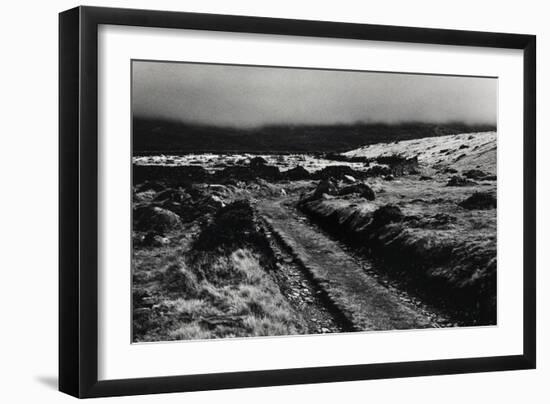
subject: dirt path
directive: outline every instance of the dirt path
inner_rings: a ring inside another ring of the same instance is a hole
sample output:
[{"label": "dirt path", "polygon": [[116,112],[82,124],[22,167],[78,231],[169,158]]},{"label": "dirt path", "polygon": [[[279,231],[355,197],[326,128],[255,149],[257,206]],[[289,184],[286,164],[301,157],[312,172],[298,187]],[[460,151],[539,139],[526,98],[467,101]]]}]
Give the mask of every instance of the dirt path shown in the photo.
[{"label": "dirt path", "polygon": [[264,219],[262,225],[274,256],[277,261],[276,270],[268,272],[279,286],[281,293],[302,316],[307,325],[308,334],[353,331],[352,326],[345,317],[327,302],[326,293],[313,280],[281,241],[278,236]]},{"label": "dirt path", "polygon": [[332,306],[344,316],[355,330],[380,330],[438,327],[437,323],[427,314],[410,304],[381,284],[365,270],[364,266],[360,264],[335,241],[321,232],[291,206],[287,206],[288,198],[275,200],[269,199],[257,201],[257,210],[270,229],[280,240],[297,262],[299,262],[326,296]]}]

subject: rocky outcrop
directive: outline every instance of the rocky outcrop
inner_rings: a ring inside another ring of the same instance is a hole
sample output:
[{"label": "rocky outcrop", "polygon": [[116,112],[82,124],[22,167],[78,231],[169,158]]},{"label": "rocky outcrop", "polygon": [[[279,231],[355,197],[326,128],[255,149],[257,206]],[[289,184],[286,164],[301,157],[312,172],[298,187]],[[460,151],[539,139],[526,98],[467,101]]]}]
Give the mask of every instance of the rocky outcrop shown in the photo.
[{"label": "rocky outcrop", "polygon": [[451,187],[460,187],[476,185],[476,182],[461,176],[455,175],[450,178],[447,183],[446,186]]},{"label": "rocky outcrop", "polygon": [[181,224],[181,219],[177,214],[169,210],[153,206],[137,207],[133,213],[134,229],[140,231],[153,231],[159,233],[164,233],[178,228]]},{"label": "rocky outcrop", "polygon": [[268,165],[268,164],[267,160],[262,157],[255,157],[250,160],[249,165],[252,168],[259,168]]},{"label": "rocky outcrop", "polygon": [[284,179],[292,181],[311,179],[311,174],[303,167],[299,165],[289,170],[281,172],[281,177]]},{"label": "rocky outcrop", "polygon": [[337,186],[332,179],[325,179],[321,181],[320,181],[316,188],[311,197],[312,200],[322,198],[324,194],[325,195],[338,195],[338,190]]},{"label": "rocky outcrop", "polygon": [[482,192],[477,192],[472,195],[463,201],[458,204],[465,209],[472,210],[480,210],[495,209],[497,206],[497,202],[496,198],[492,193]]},{"label": "rocky outcrop", "polygon": [[394,176],[401,176],[419,173],[419,168],[418,157],[415,156],[410,158],[403,157],[399,155],[392,155],[388,156],[381,156],[376,159],[377,163],[382,164],[388,166],[390,171],[388,174],[392,174]]},{"label": "rocky outcrop", "polygon": [[371,187],[364,183],[354,183],[356,184],[345,186],[337,193],[342,196],[348,195],[355,194],[368,200],[371,201],[375,199],[375,194]]},{"label": "rocky outcrop", "polygon": [[488,174],[478,169],[472,169],[464,171],[463,170],[462,174],[464,177],[472,179],[477,180],[481,179],[487,176]]},{"label": "rocky outcrop", "polygon": [[315,179],[323,180],[327,179],[344,180],[345,176],[351,176],[355,178],[362,178],[365,176],[365,172],[355,170],[348,166],[340,165],[336,166],[328,166],[316,172],[311,176]]},{"label": "rocky outcrop", "polygon": [[373,165],[366,170],[366,176],[369,177],[373,177],[386,176],[391,175],[391,171],[390,167],[383,165]]}]

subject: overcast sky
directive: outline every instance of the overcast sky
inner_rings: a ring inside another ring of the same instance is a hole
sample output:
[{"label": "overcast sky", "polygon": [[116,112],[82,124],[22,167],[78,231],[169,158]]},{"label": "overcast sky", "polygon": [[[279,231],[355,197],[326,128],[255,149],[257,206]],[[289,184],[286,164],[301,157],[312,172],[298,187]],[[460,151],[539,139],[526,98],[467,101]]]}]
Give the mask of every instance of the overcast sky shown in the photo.
[{"label": "overcast sky", "polygon": [[497,104],[497,79],[424,75],[257,67],[180,63],[149,62],[133,61],[133,111],[136,116],[169,118],[188,122],[241,127],[249,127],[267,124],[331,124],[335,123],[425,121],[429,122],[464,121],[468,123],[481,123],[496,124]]}]

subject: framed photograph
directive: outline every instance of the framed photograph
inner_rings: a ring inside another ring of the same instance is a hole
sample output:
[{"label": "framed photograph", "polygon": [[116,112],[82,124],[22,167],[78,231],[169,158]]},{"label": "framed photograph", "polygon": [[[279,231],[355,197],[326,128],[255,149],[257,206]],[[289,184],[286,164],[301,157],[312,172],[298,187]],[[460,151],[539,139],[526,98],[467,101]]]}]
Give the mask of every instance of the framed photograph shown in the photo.
[{"label": "framed photograph", "polygon": [[479,372],[536,368],[535,232],[535,36],[527,35],[172,12],[80,7],[60,13],[59,59],[60,135],[60,260],[59,389],[77,398]]}]

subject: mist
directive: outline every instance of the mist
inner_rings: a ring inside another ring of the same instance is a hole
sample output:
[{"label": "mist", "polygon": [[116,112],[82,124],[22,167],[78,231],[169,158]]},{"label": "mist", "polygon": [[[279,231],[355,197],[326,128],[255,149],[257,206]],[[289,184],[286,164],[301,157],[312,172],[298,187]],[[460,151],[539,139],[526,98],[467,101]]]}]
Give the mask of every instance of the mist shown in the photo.
[{"label": "mist", "polygon": [[322,125],[379,122],[391,124],[410,121],[435,123],[456,122],[496,125],[497,113],[497,78],[489,78],[389,73],[243,66],[163,62],[134,61],[132,65],[132,109],[135,118],[156,118],[201,124],[247,128],[268,125]]}]

